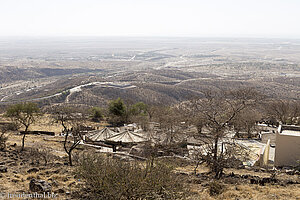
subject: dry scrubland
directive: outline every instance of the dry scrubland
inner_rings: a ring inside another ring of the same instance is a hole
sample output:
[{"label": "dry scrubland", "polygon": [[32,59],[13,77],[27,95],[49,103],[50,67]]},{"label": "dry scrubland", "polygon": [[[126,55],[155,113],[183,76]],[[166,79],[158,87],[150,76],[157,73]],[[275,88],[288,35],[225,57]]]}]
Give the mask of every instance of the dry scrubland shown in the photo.
[{"label": "dry scrubland", "polygon": [[291,99],[299,99],[300,62],[299,57],[299,40],[232,39],[184,38],[163,39],[155,38],[145,40],[141,38],[121,39],[95,38],[91,39],[83,38],[80,40],[63,41],[59,40],[47,40],[17,41],[10,41],[14,45],[4,42],[0,48],[1,53],[0,74],[0,105],[15,102],[27,100],[34,100],[43,105],[48,105],[52,103],[63,103],[66,99],[67,93],[59,96],[53,96],[76,86],[93,82],[110,82],[117,85],[121,82],[132,85],[137,87],[127,89],[109,86],[105,87],[97,85],[85,88],[81,91],[74,93],[69,96],[70,103],[83,104],[102,106],[108,101],[117,97],[157,104],[174,104],[194,96],[201,96],[205,90],[212,90],[231,89],[243,87],[252,87],[272,98]]},{"label": "dry scrubland", "polygon": [[[21,145],[21,135],[18,135],[17,132],[11,132],[9,138],[7,151],[0,152],[1,162],[5,164],[8,168],[8,172],[1,174],[1,181],[0,188],[3,193],[16,193],[29,192],[29,183],[32,178],[42,179],[52,183],[53,191],[59,194],[59,199],[76,199],[76,195],[81,195],[77,188],[82,186],[83,180],[76,178],[75,174],[77,162],[74,167],[66,166],[67,158],[63,148],[63,137],[57,136],[27,135],[25,143],[26,150],[20,153],[18,151]],[[213,181],[208,173],[209,169],[202,164],[197,171],[197,176],[194,175],[194,165],[178,159],[169,159],[165,161],[168,165],[174,166],[173,172],[177,174],[184,183],[185,187],[189,189],[188,193],[191,195],[187,199],[282,199],[300,199],[300,185],[274,185],[270,183],[263,186],[256,184],[250,184],[249,179],[244,179],[228,177],[232,172],[236,175],[247,175],[258,176],[262,178],[272,176],[268,172],[243,169],[227,169],[225,178],[218,182],[221,186],[222,193],[213,195],[210,194],[211,185]],[[275,177],[280,180],[287,180],[300,181],[299,175],[289,175],[282,173]],[[31,127],[35,128],[52,131],[59,132],[60,128],[55,125],[49,125],[43,126],[39,124]],[[35,153],[36,148],[48,149],[47,156],[48,162],[46,166],[42,157]],[[81,146],[77,149],[75,154],[82,152],[94,152],[94,150]],[[76,162],[76,154],[74,159]]]},{"label": "dry scrubland", "polygon": [[[108,102],[119,97],[132,103],[141,102],[152,105],[175,105],[183,101],[189,100],[194,97],[203,98],[206,91],[221,91],[247,87],[252,88],[265,95],[267,99],[288,101],[299,100],[300,96],[300,49],[299,40],[290,40],[236,39],[178,38],[169,39],[165,38],[129,38],[125,39],[107,38],[83,38],[78,40],[44,39],[17,41],[0,41],[0,111],[4,112],[10,104],[26,101],[33,101],[41,108],[66,103],[81,107],[89,108],[94,106],[107,107]],[[0,173],[0,191],[16,193],[29,192],[29,181],[33,178],[45,180],[52,184],[53,192],[58,193],[60,199],[79,199],[83,196],[84,180],[75,176],[78,168],[78,155],[84,151],[95,155],[95,150],[82,145],[74,150],[74,167],[67,166],[68,159],[63,147],[63,138],[57,135],[62,131],[62,127],[50,122],[50,118],[44,117],[40,122],[30,126],[30,130],[54,131],[57,136],[27,135],[25,142],[25,151],[19,153],[22,137],[15,132],[11,132],[7,144],[7,150],[0,153],[0,163],[8,168],[7,172]],[[300,184],[288,184],[288,181],[300,183],[299,175],[291,175],[281,172],[275,177],[283,183],[250,184],[251,177],[270,178],[273,173],[258,169],[226,169],[226,175],[216,183],[206,166],[202,165],[198,168],[197,175],[193,174],[195,163],[172,159],[163,161],[169,166],[174,166],[173,171],[188,190],[187,193],[190,199],[300,199]],[[161,116],[162,122],[168,123],[166,116]],[[105,124],[87,124],[100,127]],[[106,157],[117,157],[107,153]]]}]

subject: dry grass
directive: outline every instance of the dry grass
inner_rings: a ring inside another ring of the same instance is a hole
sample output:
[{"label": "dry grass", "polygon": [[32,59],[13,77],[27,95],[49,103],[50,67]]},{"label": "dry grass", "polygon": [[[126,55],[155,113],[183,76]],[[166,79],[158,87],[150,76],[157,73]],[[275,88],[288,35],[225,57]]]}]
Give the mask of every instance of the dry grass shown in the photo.
[{"label": "dry grass", "polygon": [[[62,143],[63,138],[58,136],[31,135],[27,135],[25,142],[25,150],[23,158],[20,152],[19,156],[17,160],[11,160],[11,157],[7,156],[5,157],[0,154],[1,162],[12,161],[12,164],[5,164],[8,168],[8,172],[2,173],[2,177],[0,179],[0,188],[1,192],[6,193],[23,193],[21,192],[29,193],[29,183],[32,178],[36,178],[48,181],[48,182],[52,183],[53,191],[54,192],[58,191],[58,189],[62,189],[66,192],[71,192],[74,188],[78,181],[74,179],[73,170],[71,167],[64,165],[66,153],[64,151]],[[44,167],[44,162],[42,159],[39,164],[31,165],[31,158],[24,156],[30,153],[30,149],[37,147],[42,147],[46,149],[50,149],[50,153],[54,155],[54,160],[50,160],[48,164]],[[17,153],[21,144],[21,140],[22,136],[15,133],[11,133],[7,143],[9,155],[15,152]],[[37,168],[40,170],[34,174],[34,172],[28,173],[27,171],[32,168]],[[65,199],[70,198],[65,194],[59,194],[59,199]],[[10,146],[16,143],[16,147]],[[41,129],[44,130],[50,130],[48,129]],[[55,165],[58,163],[60,165]]]},{"label": "dry grass", "polygon": [[[194,170],[195,166],[189,165],[190,166],[181,167],[177,167],[176,170],[180,172],[189,173],[189,174],[194,173]],[[197,168],[196,173],[204,173],[209,172],[209,168],[205,166],[201,166]]]},{"label": "dry grass", "polygon": [[[22,159],[19,159],[7,165],[8,169],[8,173],[2,173],[2,177],[0,179],[0,191],[7,193],[29,192],[29,181],[33,178],[39,178],[53,183],[53,188],[54,192],[60,189],[71,192],[75,190],[76,185],[81,183],[74,178],[73,171],[74,168],[64,165],[66,153],[64,152],[62,142],[64,137],[55,136],[33,135],[26,135],[25,148],[29,149],[38,145],[48,148],[52,154],[58,156],[58,160],[50,161],[49,166],[44,166],[42,161],[39,166],[33,166],[29,164],[29,162],[21,165]],[[202,199],[251,199],[255,200],[266,199],[296,199],[300,200],[300,185],[290,185],[284,186],[268,184],[265,186],[238,183],[236,184],[225,184],[226,189],[222,194],[215,196],[210,196],[208,188],[204,181],[199,183],[186,183],[191,189],[192,196],[189,199],[201,200]],[[49,124],[49,118],[43,116],[43,123],[36,124],[31,127],[31,130],[41,130],[54,131],[57,135],[62,129],[56,124]],[[266,172],[256,172],[252,170],[242,169],[229,169],[225,170],[227,174],[231,172],[241,175],[245,174],[262,177],[270,177],[270,173]],[[7,143],[10,152],[13,152],[19,148],[21,144],[21,135],[17,135],[17,133],[11,133]],[[194,170],[194,166],[192,165],[177,167],[176,171],[193,174]],[[299,175],[295,175],[293,176],[282,173],[276,176],[279,179],[290,179],[300,181]],[[204,166],[199,166],[196,173],[205,173],[210,170]],[[28,173],[27,170],[34,167],[39,168],[39,171],[35,173]],[[59,199],[65,199],[70,198],[67,194],[59,194]],[[10,158],[4,158],[0,156],[0,161],[12,159]],[[17,147],[10,147],[16,142]],[[190,179],[195,178],[191,174]],[[60,165],[55,165],[56,163],[60,163]]]},{"label": "dry grass", "polygon": [[48,131],[55,132],[57,134],[61,132],[62,130],[62,126],[59,124],[54,122],[50,115],[45,115],[41,117],[31,126],[30,125],[30,130],[34,131],[39,130],[44,131]]},{"label": "dry grass", "polygon": [[221,194],[217,196],[210,196],[208,189],[199,184],[190,184],[191,191],[195,193],[190,199],[193,200],[212,200],[216,199],[221,200],[229,200],[233,199],[246,200],[251,199],[255,200],[270,199],[285,199],[283,200],[292,199],[300,199],[300,186],[298,185],[281,186],[275,185],[262,186],[256,185],[245,184],[241,185],[226,185],[225,191]]},{"label": "dry grass", "polygon": [[[208,185],[212,180],[202,181],[204,180],[193,182],[188,184],[193,194],[189,199],[194,200],[211,200],[215,199],[222,200],[228,200],[233,199],[246,200],[251,199],[255,200],[268,199],[285,199],[283,200],[292,199],[296,199],[300,200],[300,185],[286,185],[286,186],[267,184],[266,186],[262,186],[248,183],[239,182],[235,184],[229,184],[223,183],[225,189],[223,193],[214,197],[209,194],[209,189]],[[270,173],[266,172],[256,172],[252,170],[242,169],[227,169],[224,171],[228,174],[232,172],[236,174],[243,175],[249,175],[258,176],[262,178],[266,177],[270,177]],[[277,179],[284,180],[289,180],[300,181],[300,175],[288,175],[284,173],[281,173],[276,176]],[[189,166],[185,167],[180,167],[176,168],[176,171],[185,173],[189,174],[193,174],[194,166]],[[205,166],[202,165],[198,167],[197,173],[199,174],[208,172],[210,170]],[[190,180],[197,179],[195,176],[190,175]],[[223,182],[222,180],[219,181]]]}]

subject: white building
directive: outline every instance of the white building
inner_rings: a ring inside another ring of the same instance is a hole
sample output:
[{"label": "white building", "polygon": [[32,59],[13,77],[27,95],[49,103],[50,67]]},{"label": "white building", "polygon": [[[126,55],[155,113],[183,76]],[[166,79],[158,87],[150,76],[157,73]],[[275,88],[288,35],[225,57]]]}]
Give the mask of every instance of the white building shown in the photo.
[{"label": "white building", "polygon": [[299,164],[300,158],[300,126],[299,126],[280,125],[276,134],[276,138],[275,159],[275,166],[295,166]]}]

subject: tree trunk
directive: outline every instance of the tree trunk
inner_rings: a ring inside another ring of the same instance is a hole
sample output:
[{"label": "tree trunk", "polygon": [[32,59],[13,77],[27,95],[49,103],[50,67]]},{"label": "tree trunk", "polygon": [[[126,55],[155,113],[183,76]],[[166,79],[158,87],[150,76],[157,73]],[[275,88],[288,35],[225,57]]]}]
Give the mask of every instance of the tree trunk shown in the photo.
[{"label": "tree trunk", "polygon": [[20,151],[23,151],[24,149],[25,137],[28,130],[28,127],[26,127],[23,135],[22,142],[22,146]]},{"label": "tree trunk", "polygon": [[72,163],[71,150],[69,153],[68,151],[69,162],[70,166],[73,166]]},{"label": "tree trunk", "polygon": [[217,156],[218,152],[218,142],[219,138],[217,135],[214,142],[214,148],[213,152],[214,150],[213,154],[214,152],[213,159],[213,171],[216,175],[216,179],[217,178],[219,173],[218,170],[219,172],[218,167],[218,154]]},{"label": "tree trunk", "polygon": [[248,126],[247,128],[247,132],[248,138],[252,138],[251,127]]},{"label": "tree trunk", "polygon": [[252,138],[252,135],[250,130],[247,131],[248,137],[249,139]]},{"label": "tree trunk", "polygon": [[196,129],[197,127],[198,134],[202,134],[202,132],[203,124],[197,124]]},{"label": "tree trunk", "polygon": [[239,131],[236,131],[235,136],[238,138],[240,138],[240,135]]}]

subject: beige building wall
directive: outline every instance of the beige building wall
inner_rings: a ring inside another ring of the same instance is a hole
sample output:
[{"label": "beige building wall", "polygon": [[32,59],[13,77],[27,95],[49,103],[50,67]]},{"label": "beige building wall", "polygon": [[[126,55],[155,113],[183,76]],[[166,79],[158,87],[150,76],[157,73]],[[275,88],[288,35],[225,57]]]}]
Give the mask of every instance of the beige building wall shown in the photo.
[{"label": "beige building wall", "polygon": [[300,136],[277,133],[276,135],[276,139],[275,158],[275,166],[296,166],[297,164],[297,160],[300,160]]},{"label": "beige building wall", "polygon": [[263,151],[261,155],[260,156],[260,166],[263,167],[267,167],[268,165],[269,158],[270,144],[270,138],[267,142],[266,146],[265,146]]}]

